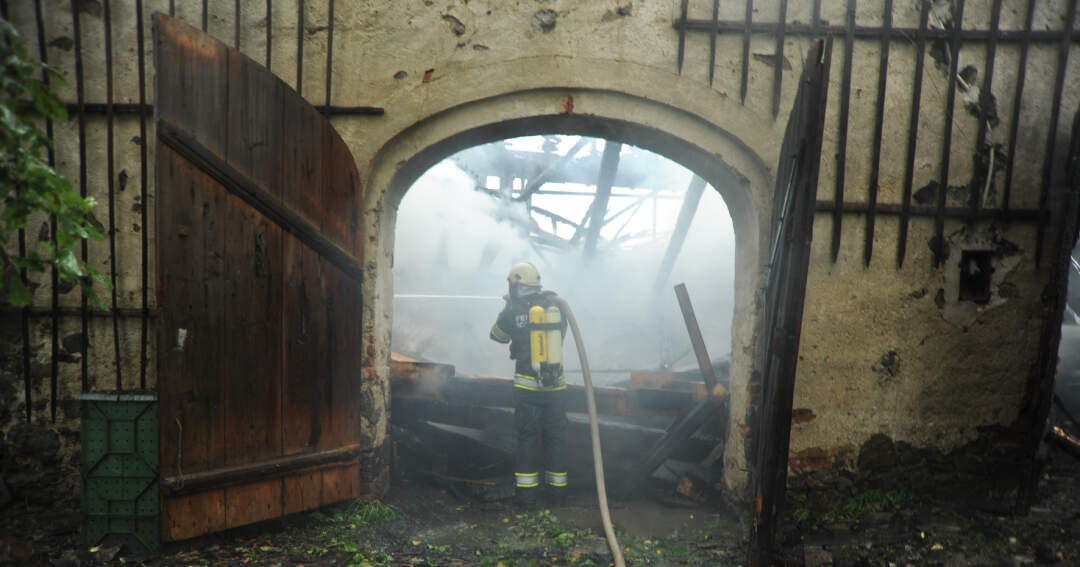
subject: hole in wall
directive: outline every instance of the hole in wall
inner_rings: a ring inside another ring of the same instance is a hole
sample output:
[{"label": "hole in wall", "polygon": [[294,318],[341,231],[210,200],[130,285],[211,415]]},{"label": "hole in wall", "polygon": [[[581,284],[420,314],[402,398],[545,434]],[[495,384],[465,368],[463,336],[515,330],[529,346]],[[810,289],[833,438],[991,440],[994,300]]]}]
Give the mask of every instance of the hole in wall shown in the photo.
[{"label": "hole in wall", "polygon": [[959,289],[958,300],[963,301],[968,301],[978,304],[988,304],[992,298],[993,252],[989,250],[963,250],[961,254],[959,281]]}]

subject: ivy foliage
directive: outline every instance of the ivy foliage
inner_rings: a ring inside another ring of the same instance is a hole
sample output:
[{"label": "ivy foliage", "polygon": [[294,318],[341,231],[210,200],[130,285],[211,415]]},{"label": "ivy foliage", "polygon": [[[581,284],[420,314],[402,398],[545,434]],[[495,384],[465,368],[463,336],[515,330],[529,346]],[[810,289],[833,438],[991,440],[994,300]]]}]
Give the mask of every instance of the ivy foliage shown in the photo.
[{"label": "ivy foliage", "polygon": [[[45,64],[30,57],[18,40],[19,34],[10,23],[0,17],[0,156],[0,270],[0,288],[10,305],[20,307],[30,304],[34,288],[28,280],[29,274],[54,267],[62,288],[81,287],[86,296],[101,308],[106,307],[93,290],[93,279],[102,282],[110,289],[112,284],[99,273],[76,257],[74,248],[86,239],[103,240],[103,227],[93,216],[94,198],[82,198],[66,178],[54,171],[42,157],[44,151],[51,148],[51,141],[37,125],[45,120],[64,121],[68,117],[64,106],[38,76],[46,72],[52,81],[66,85],[61,75]],[[28,218],[35,213],[43,213],[56,223],[55,236],[20,255],[15,244],[19,230],[26,230]]]}]

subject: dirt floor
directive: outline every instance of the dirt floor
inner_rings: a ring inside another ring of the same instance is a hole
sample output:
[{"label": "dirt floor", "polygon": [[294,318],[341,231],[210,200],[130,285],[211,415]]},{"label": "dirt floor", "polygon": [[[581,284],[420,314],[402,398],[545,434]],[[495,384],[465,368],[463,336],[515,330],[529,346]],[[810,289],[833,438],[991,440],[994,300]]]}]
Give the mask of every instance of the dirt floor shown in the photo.
[{"label": "dirt floor", "polygon": [[[141,558],[124,549],[78,547],[78,513],[69,506],[27,514],[8,508],[1,523],[0,564],[71,566],[110,565],[180,566],[197,565],[394,565],[484,566],[569,565],[610,565],[610,560],[593,494],[579,487],[566,506],[520,511],[505,500],[485,502],[422,477],[398,478],[389,496],[380,502],[355,502],[167,546],[159,557]],[[1069,565],[1080,565],[1080,461],[1052,449],[1040,486],[1037,504],[1027,517],[1011,517],[969,508],[963,509],[904,491],[872,491],[855,494],[828,510],[791,510],[780,543],[780,561],[792,565]],[[612,515],[628,565],[745,565],[748,511],[731,509],[718,502],[694,508],[669,506],[642,497],[634,500],[613,499]]]}]

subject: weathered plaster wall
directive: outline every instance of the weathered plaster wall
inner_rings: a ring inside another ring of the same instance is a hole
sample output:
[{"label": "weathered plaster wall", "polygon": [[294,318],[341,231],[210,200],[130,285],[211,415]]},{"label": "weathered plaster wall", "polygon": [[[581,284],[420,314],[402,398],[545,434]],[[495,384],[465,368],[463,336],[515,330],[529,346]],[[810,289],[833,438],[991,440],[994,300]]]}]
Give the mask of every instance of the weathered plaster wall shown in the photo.
[{"label": "weathered plaster wall", "polygon": [[[676,71],[678,1],[479,0],[334,2],[332,52],[328,1],[307,0],[300,34],[296,1],[277,0],[268,19],[264,0],[241,0],[238,23],[233,2],[209,2],[208,32],[268,66],[315,104],[383,106],[382,116],[336,116],[332,120],[350,146],[367,186],[364,372],[381,377],[376,395],[387,399],[395,208],[409,182],[433,161],[476,142],[533,131],[546,123],[658,149],[705,175],[730,203],[738,241],[737,305],[732,338],[732,424],[725,465],[728,486],[738,491],[746,482],[743,436],[758,312],[755,302],[768,245],[773,172],[809,40],[788,35],[782,61],[776,61],[774,35],[752,36],[747,101],[739,102],[742,34],[719,36],[714,82],[708,85],[709,34],[689,32],[682,75]],[[897,217],[878,215],[872,262],[863,266],[863,215],[844,215],[839,258],[830,261],[831,217],[819,214],[815,229],[795,405],[800,411],[792,432],[793,469],[856,468],[859,449],[874,434],[945,452],[976,439],[986,426],[1006,426],[1017,420],[1039,337],[1041,295],[1050,271],[1033,263],[1034,227],[1027,223],[965,225],[948,220],[945,231],[951,248],[988,247],[998,251],[993,303],[977,310],[961,304],[953,292],[958,250],[942,268],[931,267],[932,220],[913,219],[903,267],[896,268]],[[864,203],[868,195],[880,48],[877,39],[854,43],[851,101],[841,106],[843,42],[838,36],[834,49],[819,198],[832,198],[840,153],[844,153],[844,200]],[[141,263],[143,230],[153,251],[153,226],[142,227],[139,207],[153,207],[153,186],[141,200],[138,116],[116,117],[113,182],[116,205],[118,306],[141,308],[142,270],[154,271]],[[1029,55],[1011,187],[1012,208],[1037,207],[1052,95],[1059,46],[1036,42]],[[891,42],[881,154],[879,203],[900,203],[903,189],[916,46],[909,41]],[[948,76],[927,47],[912,188],[920,190],[940,178]],[[113,388],[118,358],[126,388],[139,385],[140,319],[121,318],[119,357],[113,344],[111,318],[91,318],[86,379],[94,389]],[[134,2],[115,1],[111,5],[114,101],[139,101]],[[42,1],[48,58],[69,80],[57,90],[67,102],[77,99],[71,2],[46,0]],[[80,20],[86,101],[106,102],[102,0],[83,0]],[[947,186],[964,186],[981,174],[975,169],[977,118],[963,110],[964,93],[957,91]],[[988,141],[1007,145],[1020,46],[999,44],[992,86],[1000,122],[989,129]],[[105,116],[86,115],[86,188],[101,204],[99,218],[106,219],[109,188]],[[48,400],[51,373],[49,319],[33,319],[33,400]],[[78,184],[80,164],[77,119],[55,125],[58,168]],[[24,416],[21,373],[4,365],[4,390],[16,411],[1,415],[5,432]],[[48,403],[32,406],[30,423],[69,432],[65,447],[73,447],[76,414],[59,413],[54,425]],[[16,2],[8,10],[32,52],[38,51],[32,2]],[[1068,0],[1038,2],[1034,29],[1061,29]],[[60,399],[69,404],[81,387],[80,362],[59,363]],[[986,44],[966,43],[960,51],[960,67],[973,66],[983,87]],[[65,360],[81,358],[74,336],[82,331],[79,317],[60,318]],[[990,0],[968,0],[963,27],[989,27]],[[1001,27],[1022,29],[1027,2],[1006,0]],[[897,1],[893,25],[918,28],[918,3]],[[1066,88],[1057,133],[1064,141],[1080,92]],[[177,17],[202,27],[201,2],[174,2]],[[810,22],[813,1],[788,2],[787,22]],[[773,64],[784,66],[779,116],[772,118]],[[999,163],[990,186],[988,206],[999,206],[1006,182]],[[845,3],[823,2],[822,18],[835,25],[845,21]],[[880,25],[880,6],[860,3],[856,24]],[[755,1],[755,21],[776,21],[779,2]],[[92,243],[89,256],[96,267],[108,271],[108,243]],[[142,24],[149,39],[149,15],[170,9],[168,0],[146,0]],[[1065,84],[1080,78],[1080,55],[1072,44]],[[743,21],[743,4],[724,2],[720,19]],[[711,19],[711,2],[690,2],[690,18]],[[152,94],[152,43],[146,41],[147,100]],[[42,282],[35,305],[50,307],[48,282]],[[846,148],[838,147],[841,116],[849,118]],[[379,444],[386,435],[385,417],[370,425]],[[61,306],[78,306],[77,293],[60,294]],[[948,11],[937,9],[930,25],[940,27]],[[154,386],[151,360],[146,387]],[[144,165],[152,183],[152,159]]]}]

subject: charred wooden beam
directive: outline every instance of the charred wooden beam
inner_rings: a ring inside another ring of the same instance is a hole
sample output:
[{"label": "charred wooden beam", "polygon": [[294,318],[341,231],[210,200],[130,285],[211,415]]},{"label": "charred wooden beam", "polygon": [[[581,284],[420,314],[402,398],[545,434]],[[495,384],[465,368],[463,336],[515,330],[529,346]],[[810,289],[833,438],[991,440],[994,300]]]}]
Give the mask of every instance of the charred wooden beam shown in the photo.
[{"label": "charred wooden beam", "polygon": [[[422,399],[489,407],[513,407],[513,379],[492,377],[464,378],[452,376],[452,366],[429,363],[396,361],[392,359],[390,368],[392,398]],[[685,411],[704,396],[702,392],[673,391],[658,389],[631,389],[600,387],[594,388],[598,412],[603,415],[630,417],[665,416],[675,416]],[[568,385],[567,411],[585,413],[585,400],[584,387],[579,385]]]},{"label": "charred wooden beam", "polygon": [[681,283],[675,286],[675,291],[690,338],[691,343],[704,381],[708,392],[717,395],[718,383],[709,357],[706,348],[685,284]]},{"label": "charred wooden beam", "polygon": [[534,179],[529,179],[526,186],[522,191],[514,200],[523,201],[527,200],[549,181],[554,173],[559,171],[572,161],[583,148],[589,143],[590,139],[582,136],[568,152],[546,168],[538,175]]},{"label": "charred wooden beam", "polygon": [[621,143],[606,140],[597,183],[596,196],[591,208],[588,230],[584,246],[586,259],[594,255],[600,231],[603,227],[614,178],[618,168],[620,151],[622,147]]},{"label": "charred wooden beam", "polygon": [[[391,411],[393,436],[399,447],[408,453],[408,458],[414,462],[405,468],[435,469],[473,478],[495,478],[492,474],[508,473],[508,470],[498,471],[512,460],[515,437],[513,410],[506,408],[488,408],[423,400],[393,398]],[[599,428],[605,463],[613,478],[619,477],[619,472],[631,469],[640,460],[640,448],[654,444],[665,435],[665,429],[600,419]],[[586,415],[571,412],[568,417],[566,454],[571,475],[583,479],[592,477],[591,460],[590,426]],[[672,449],[669,457],[681,461],[695,463],[702,462],[723,440],[714,436],[702,435],[692,437]]]},{"label": "charred wooden beam", "polygon": [[[391,403],[391,420],[397,425],[408,428],[412,422],[423,421],[481,430],[513,432],[513,410],[509,408],[494,408],[422,399],[393,397]],[[637,454],[636,447],[650,446],[666,434],[663,428],[611,420],[600,417],[599,422],[601,437],[604,441],[605,451],[626,452]],[[709,454],[721,439],[702,437],[693,437],[677,450],[678,458],[690,461],[699,461]],[[589,433],[588,421],[582,414],[572,413],[568,416],[569,438],[587,440]]]},{"label": "charred wooden beam", "polygon": [[540,207],[532,206],[531,209],[534,212],[548,217],[554,221],[563,223],[575,228],[575,229],[579,229],[579,225],[574,221]]},{"label": "charred wooden beam", "polygon": [[728,409],[727,396],[721,397],[710,396],[696,405],[669,427],[664,437],[657,440],[626,476],[624,484],[621,488],[628,491],[649,478],[656,469],[680,449],[702,425]]},{"label": "charred wooden beam", "polygon": [[689,184],[677,218],[676,224],[664,256],[659,267],[654,285],[654,293],[658,293],[661,288],[665,285],[687,235],[698,207],[706,185],[705,180],[695,174]]}]

